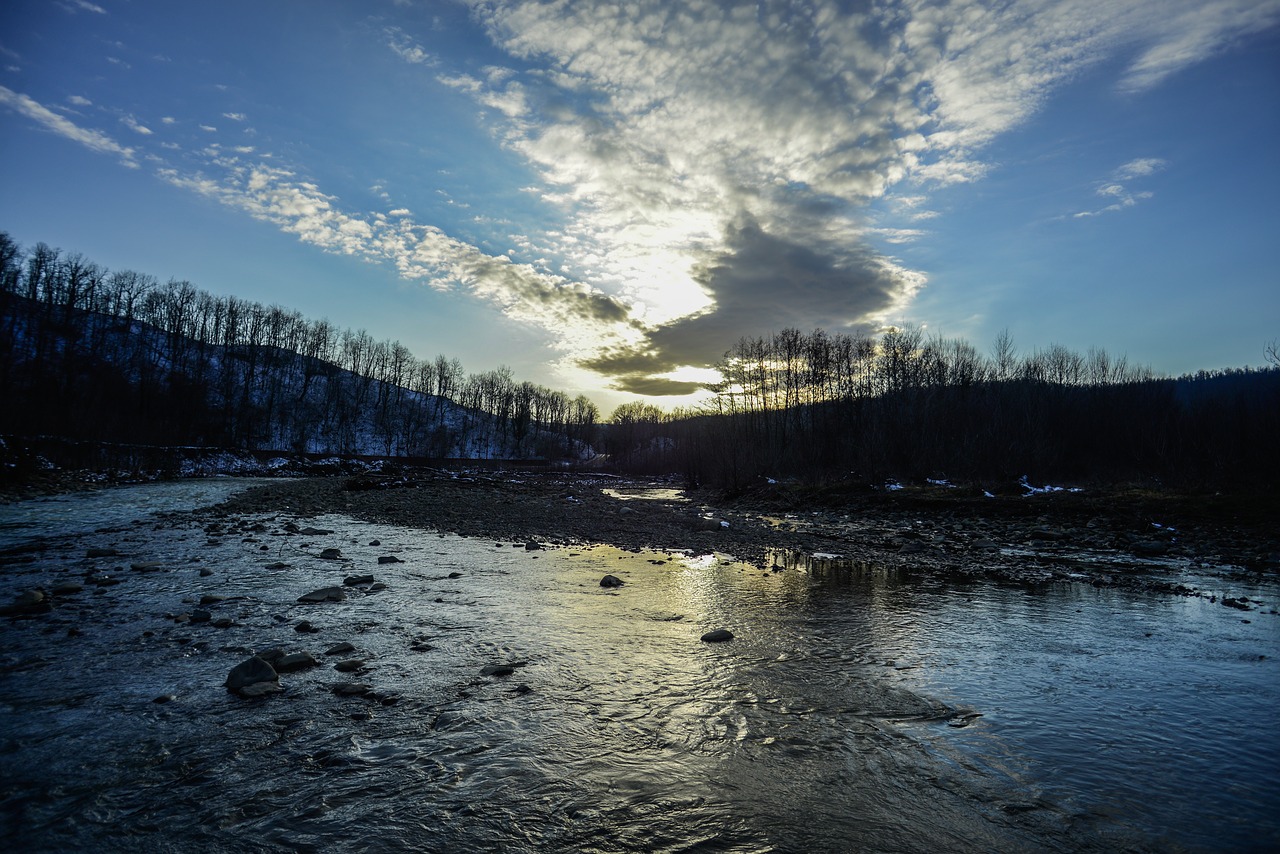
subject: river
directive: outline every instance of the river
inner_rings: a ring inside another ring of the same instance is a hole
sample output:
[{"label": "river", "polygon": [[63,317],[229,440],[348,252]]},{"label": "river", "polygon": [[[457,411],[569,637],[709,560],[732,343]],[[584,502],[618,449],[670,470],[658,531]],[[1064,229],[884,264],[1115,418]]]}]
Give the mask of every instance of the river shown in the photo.
[{"label": "river", "polygon": [[[215,480],[193,496],[187,483],[105,491],[45,505],[71,522],[65,533],[5,557],[5,597],[92,574],[120,581],[60,597],[52,613],[0,622],[0,833],[19,851],[888,851],[1269,850],[1280,846],[1280,622],[1276,584],[1235,587],[1263,606],[1244,612],[1201,598],[1101,589],[1079,582],[1023,587],[930,580],[880,567],[778,554],[771,572],[720,555],[626,552],[606,546],[541,550],[329,516],[304,521],[331,534],[287,534],[287,516],[246,519],[147,515],[212,501],[239,484]],[[221,685],[230,667],[267,646],[311,651],[321,666],[280,676],[285,693],[254,702],[233,697]],[[59,522],[28,504],[0,509],[0,529],[18,543],[23,525],[49,538]],[[387,587],[352,586],[347,601],[302,606],[299,595],[365,572]],[[383,701],[335,696],[329,688],[353,677],[368,682]],[[229,628],[185,621],[203,594],[228,597],[206,607]],[[354,657],[367,663],[354,677],[334,672],[335,660]],[[714,645],[699,638],[715,627],[730,629],[735,640]],[[481,675],[492,664],[516,665],[509,676]],[[345,640],[355,652],[325,657],[327,648]],[[606,572],[626,582],[616,590],[599,586]],[[94,548],[115,548],[120,556],[87,557]]]}]

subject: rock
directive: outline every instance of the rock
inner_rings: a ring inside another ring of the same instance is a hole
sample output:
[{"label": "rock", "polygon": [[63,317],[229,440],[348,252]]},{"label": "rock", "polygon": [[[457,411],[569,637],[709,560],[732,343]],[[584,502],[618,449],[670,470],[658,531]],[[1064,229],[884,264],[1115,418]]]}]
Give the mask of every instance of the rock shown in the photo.
[{"label": "rock", "polygon": [[17,603],[19,606],[26,607],[37,605],[45,601],[45,595],[42,590],[32,589],[24,592],[17,597]]},{"label": "rock", "polygon": [[729,631],[725,629],[717,629],[706,633],[701,636],[702,642],[715,643],[730,641],[734,639],[734,635]]},{"label": "rock", "polygon": [[51,592],[55,595],[73,595],[82,592],[83,587],[80,583],[69,582],[60,582],[53,587]]},{"label": "rock", "polygon": [[536,540],[530,540],[525,543],[524,548],[528,551],[543,550],[544,546]]},{"label": "rock", "polygon": [[298,529],[297,533],[304,536],[325,536],[333,534],[333,530],[314,528],[316,527],[308,527],[306,528]]},{"label": "rock", "polygon": [[376,582],[369,587],[369,591],[374,592],[384,590],[389,588],[385,583],[380,582]]},{"label": "rock", "polygon": [[250,699],[264,697],[272,694],[281,693],[283,689],[277,682],[264,681],[245,686],[236,692],[239,696]]},{"label": "rock", "polygon": [[199,571],[199,575],[202,577],[208,577],[213,575],[213,570],[206,567],[202,567]]},{"label": "rock", "polygon": [[342,696],[366,696],[372,692],[372,686],[367,683],[359,682],[336,683],[332,688],[333,693]]},{"label": "rock", "polygon": [[336,663],[333,668],[337,671],[346,673],[358,671],[364,666],[364,661],[360,659],[346,659]]},{"label": "rock", "polygon": [[135,562],[130,564],[130,569],[135,572],[142,572],[146,573],[163,571],[163,563],[156,561],[150,561],[148,562]]},{"label": "rock", "polygon": [[616,576],[610,574],[603,577],[599,583],[602,588],[617,588],[623,586],[624,582]]},{"label": "rock", "polygon": [[374,582],[374,576],[369,574],[364,574],[362,575],[356,575],[345,577],[343,584],[346,586],[353,586],[366,584],[370,584]]},{"label": "rock", "polygon": [[224,684],[228,690],[246,696],[245,691],[247,687],[263,683],[275,683],[278,691],[278,673],[267,661],[255,655],[232,668]]},{"label": "rock", "polygon": [[189,620],[193,623],[202,623],[212,621],[212,614],[207,610],[197,608],[192,611]]},{"label": "rock", "polygon": [[1032,540],[1045,541],[1058,541],[1063,539],[1063,532],[1048,528],[1040,527],[1032,530],[1029,535]]},{"label": "rock", "polygon": [[266,565],[265,569],[276,570],[281,570],[290,568],[290,564],[283,562],[278,561],[270,564]]},{"label": "rock", "polygon": [[526,695],[532,693],[533,689],[526,684],[522,683],[511,690],[513,694],[520,696]]},{"label": "rock", "polygon": [[226,597],[210,594],[203,594],[200,599],[199,604],[204,605],[210,605],[219,603],[225,601]]},{"label": "rock", "polygon": [[297,601],[300,603],[338,602],[346,600],[346,594],[341,587],[333,586],[316,590],[299,597]]},{"label": "rock", "polygon": [[270,648],[266,650],[254,653],[259,658],[274,666],[277,661],[285,655],[284,650],[280,648]]},{"label": "rock", "polygon": [[339,549],[335,548],[327,548],[322,550],[319,557],[323,559],[337,560],[342,559],[342,555]]},{"label": "rock", "polygon": [[374,540],[370,541],[368,545],[371,547],[377,547],[381,545],[380,540]]},{"label": "rock", "polygon": [[509,664],[500,664],[498,665],[488,665],[482,668],[480,676],[508,676],[514,673],[515,667]]},{"label": "rock", "polygon": [[1135,555],[1140,556],[1154,557],[1164,555],[1169,552],[1170,548],[1168,543],[1157,540],[1140,540],[1131,544],[1131,549]]},{"label": "rock", "polygon": [[296,632],[303,633],[316,633],[321,630],[308,621],[304,620],[296,624],[294,628]]},{"label": "rock", "polygon": [[89,548],[86,553],[86,558],[92,558],[115,557],[120,555],[119,551],[113,548]]},{"label": "rock", "polygon": [[176,695],[172,694],[166,694],[154,698],[151,702],[158,704],[164,704],[176,700]]},{"label": "rock", "polygon": [[330,647],[324,654],[327,656],[338,655],[354,651],[355,649],[354,645],[348,642],[343,642]]},{"label": "rock", "polygon": [[279,673],[293,672],[317,666],[319,662],[307,651],[303,651],[285,655],[279,658],[274,665],[274,669]]},{"label": "rock", "polygon": [[210,625],[215,628],[223,629],[232,627],[234,623],[232,619],[228,617],[221,617],[211,622]]},{"label": "rock", "polygon": [[397,556],[391,555],[378,556],[378,562],[380,565],[385,564],[393,564],[403,562]]},{"label": "rock", "polygon": [[456,579],[462,577],[463,573],[456,571],[448,573],[447,578],[452,579]]}]

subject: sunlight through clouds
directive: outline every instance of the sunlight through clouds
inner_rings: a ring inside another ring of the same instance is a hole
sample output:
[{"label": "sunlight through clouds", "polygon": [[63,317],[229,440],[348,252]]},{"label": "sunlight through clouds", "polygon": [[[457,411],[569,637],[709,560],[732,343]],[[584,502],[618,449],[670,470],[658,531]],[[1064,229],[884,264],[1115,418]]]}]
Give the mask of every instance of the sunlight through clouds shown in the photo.
[{"label": "sunlight through clouds", "polygon": [[[548,182],[547,201],[562,207],[567,217],[559,249],[568,258],[590,255],[599,285],[634,300],[650,330],[636,349],[603,353],[586,364],[615,378],[617,387],[637,390],[645,371],[712,363],[727,342],[788,323],[839,328],[872,327],[903,307],[926,282],[923,274],[903,268],[874,247],[921,238],[918,229],[875,228],[865,218],[868,202],[898,194],[919,206],[935,188],[983,180],[990,167],[982,159],[983,146],[1026,121],[1058,85],[1132,44],[1144,51],[1125,77],[1127,87],[1158,82],[1147,66],[1167,61],[1168,70],[1211,54],[1225,35],[1268,26],[1270,11],[1223,1],[1226,22],[1210,26],[1196,3],[1178,2],[1172,20],[1154,20],[1143,3],[1087,0],[998,4],[909,0],[850,11],[844,3],[710,3],[550,4],[476,1],[471,6],[496,43],[532,71],[484,81],[472,76],[451,81],[487,107],[517,101],[502,135]],[[1134,204],[1147,194],[1123,192],[1107,209]]]},{"label": "sunlight through clouds", "polygon": [[[133,92],[148,57],[182,55],[169,47],[180,27],[146,48],[90,35],[113,53],[54,91],[0,86],[0,104],[39,128],[158,175],[167,184],[223,203],[322,250],[383,264],[408,281],[475,299],[537,334],[558,373],[594,371],[593,384],[646,395],[691,393],[735,340],[784,328],[872,331],[902,317],[928,284],[927,253],[956,194],[973,187],[971,199],[1001,171],[996,142],[1031,123],[1063,88],[1094,74],[1094,91],[1133,100],[1187,69],[1280,22],[1280,0],[1164,0],[1155,8],[1146,0],[901,0],[738,3],[718,0],[632,0],[626,3],[463,0],[445,5],[383,4],[376,13],[333,4],[333,20],[302,22],[287,8],[271,31],[294,60],[267,57],[240,76],[246,33],[231,28],[208,40],[210,55],[231,57],[213,72],[205,56],[166,62],[161,81],[182,66],[191,77],[151,102]],[[1072,178],[1091,195],[1047,215],[1068,221],[1136,208],[1154,196],[1153,184],[1193,171],[1180,153],[1176,172],[1165,159],[1132,154],[1165,150],[1145,142],[1092,162]],[[98,13],[104,8],[77,0],[63,8]],[[91,125],[115,126],[129,147]]]}]

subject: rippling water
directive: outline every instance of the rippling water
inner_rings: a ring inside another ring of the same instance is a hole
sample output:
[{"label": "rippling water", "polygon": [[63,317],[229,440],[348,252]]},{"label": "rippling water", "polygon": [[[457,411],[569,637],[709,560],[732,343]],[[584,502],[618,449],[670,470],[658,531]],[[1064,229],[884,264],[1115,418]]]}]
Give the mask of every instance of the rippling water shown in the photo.
[{"label": "rippling water", "polygon": [[[261,532],[238,529],[209,535],[193,522],[66,538],[34,561],[3,567],[11,592],[93,571],[118,573],[121,584],[82,593],[40,618],[0,623],[0,799],[3,836],[24,850],[674,851],[1266,850],[1278,844],[1280,618],[1196,599],[1124,593],[1068,583],[1032,589],[925,581],[877,567],[777,555],[780,571],[766,571],[717,556],[622,552],[608,547],[541,550],[328,517],[303,523],[334,529],[331,535],[281,536],[282,516]],[[240,701],[220,687],[227,672],[253,648],[313,651],[322,667],[281,676],[285,694],[260,701]],[[339,641],[351,641],[369,668],[357,677],[400,699],[394,705],[332,695],[329,686],[345,679],[321,653]],[[336,603],[300,606],[298,595],[366,571],[389,586]],[[209,609],[236,622],[226,630],[168,620],[206,593],[233,597]],[[737,635],[729,644],[703,644],[701,634],[723,626]],[[125,558],[87,559],[89,545],[114,545]],[[132,574],[127,563],[160,560],[165,571]],[[519,664],[508,677],[481,677],[482,666]],[[1242,591],[1275,607],[1273,586]],[[606,572],[627,582],[616,591],[598,586]],[[326,547],[341,548],[344,562],[318,558]],[[301,618],[321,628],[316,635],[295,632]]]}]

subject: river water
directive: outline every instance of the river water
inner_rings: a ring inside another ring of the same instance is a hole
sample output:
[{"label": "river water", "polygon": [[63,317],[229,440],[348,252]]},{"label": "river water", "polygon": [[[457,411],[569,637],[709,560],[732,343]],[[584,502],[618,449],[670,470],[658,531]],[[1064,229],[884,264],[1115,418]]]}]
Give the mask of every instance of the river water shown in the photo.
[{"label": "river water", "polygon": [[[1263,851],[1280,847],[1280,620],[1276,585],[1231,586],[1263,606],[1244,612],[1202,599],[1060,584],[1032,587],[934,581],[880,567],[778,554],[771,572],[723,556],[624,552],[609,547],[537,549],[331,517],[301,521],[333,533],[289,536],[285,517],[151,519],[105,492],[83,498],[72,516],[97,520],[4,560],[4,597],[93,573],[121,582],[62,596],[52,613],[0,623],[0,834],[15,850],[592,851]],[[254,650],[312,651],[321,666],[280,676],[285,693],[255,702],[235,698],[221,687],[228,670]],[[387,588],[351,587],[346,602],[298,605],[299,595],[368,572]],[[143,509],[158,510],[218,499],[218,489],[194,497],[156,484]],[[208,607],[228,628],[177,621],[206,594],[229,597]],[[335,697],[331,686],[355,678],[371,684],[381,699]],[[355,677],[333,670],[335,660],[354,657],[367,662]],[[734,632],[731,643],[705,644],[699,637],[715,627]],[[87,558],[90,547],[115,547],[120,557]],[[492,664],[515,664],[509,676],[483,676]],[[327,657],[326,649],[345,640],[356,651]],[[599,586],[606,572],[626,581],[616,590]],[[27,506],[28,524],[55,523]],[[158,571],[133,572],[130,563],[155,561]],[[324,548],[341,549],[340,561],[319,557]],[[306,619],[318,632],[294,631]]]}]

